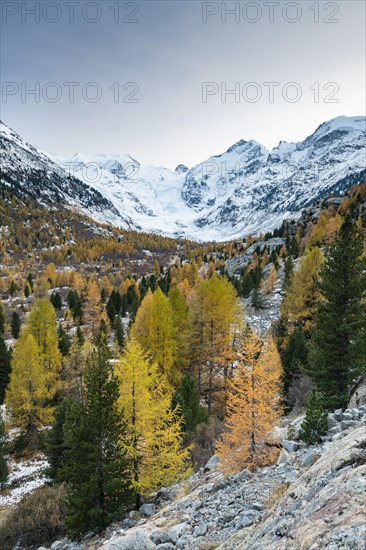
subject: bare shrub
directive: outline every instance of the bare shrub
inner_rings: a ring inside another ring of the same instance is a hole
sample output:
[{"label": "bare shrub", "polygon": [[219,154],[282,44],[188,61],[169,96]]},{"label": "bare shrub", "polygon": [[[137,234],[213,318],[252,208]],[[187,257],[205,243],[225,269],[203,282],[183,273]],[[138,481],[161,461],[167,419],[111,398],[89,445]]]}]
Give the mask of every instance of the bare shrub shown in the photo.
[{"label": "bare shrub", "polygon": [[37,548],[42,545],[50,545],[55,539],[62,538],[66,534],[65,523],[65,506],[66,490],[64,485],[58,485],[54,486],[44,486],[39,488],[21,500],[15,509],[6,517],[4,522],[0,527],[0,548],[3,550],[12,550],[15,545],[19,545],[26,548]]}]

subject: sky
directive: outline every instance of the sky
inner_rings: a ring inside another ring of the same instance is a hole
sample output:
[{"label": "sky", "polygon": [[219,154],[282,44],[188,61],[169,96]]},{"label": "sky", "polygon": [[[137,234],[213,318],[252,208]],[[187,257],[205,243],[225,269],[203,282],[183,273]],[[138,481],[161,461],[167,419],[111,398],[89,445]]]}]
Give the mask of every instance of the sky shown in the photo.
[{"label": "sky", "polygon": [[365,4],[362,0],[328,1],[306,1],[202,2],[197,0],[93,1],[72,0],[36,1],[3,0],[1,7],[1,119],[28,141],[44,150],[69,158],[76,152],[91,154],[99,152],[129,154],[141,163],[166,166],[173,169],[180,163],[191,166],[225,150],[240,139],[255,139],[268,148],[276,146],[280,140],[299,141],[309,135],[324,121],[339,115],[365,115]]}]

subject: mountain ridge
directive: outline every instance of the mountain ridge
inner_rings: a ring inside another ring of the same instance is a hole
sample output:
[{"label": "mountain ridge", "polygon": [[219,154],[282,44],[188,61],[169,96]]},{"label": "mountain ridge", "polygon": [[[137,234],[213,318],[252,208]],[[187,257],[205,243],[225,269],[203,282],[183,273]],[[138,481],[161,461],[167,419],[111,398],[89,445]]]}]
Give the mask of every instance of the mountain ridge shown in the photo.
[{"label": "mountain ridge", "polygon": [[340,194],[366,177],[364,148],[366,143],[366,118],[340,116],[323,123],[309,136],[297,143],[282,141],[270,151],[255,140],[239,140],[224,152],[190,168],[180,164],[174,171],[164,167],[144,166],[128,154],[111,155],[104,153],[89,156],[78,152],[68,160],[45,152],[29,144],[2,123],[0,138],[0,148],[6,154],[1,163],[2,171],[1,185],[12,186],[19,193],[32,191],[40,197],[54,201],[60,200],[98,221],[125,228],[202,241],[224,241],[270,230],[278,226],[283,218],[297,218],[303,209],[317,200],[325,198],[331,193]]}]

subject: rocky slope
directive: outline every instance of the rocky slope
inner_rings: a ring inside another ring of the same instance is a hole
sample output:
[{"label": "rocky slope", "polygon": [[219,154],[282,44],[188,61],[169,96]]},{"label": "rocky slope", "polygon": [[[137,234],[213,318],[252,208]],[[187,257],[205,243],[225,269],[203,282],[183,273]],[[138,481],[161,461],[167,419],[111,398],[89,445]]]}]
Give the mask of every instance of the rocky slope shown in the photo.
[{"label": "rocky slope", "polygon": [[249,233],[257,233],[277,227],[285,217],[296,218],[306,206],[333,193],[338,194],[366,178],[364,147],[366,142],[365,117],[338,117],[321,125],[302,142],[294,143],[281,142],[271,151],[253,140],[240,140],[224,153],[212,157],[190,169],[180,164],[174,172],[165,167],[143,166],[129,155],[100,154],[92,156],[76,154],[69,160],[46,154],[25,142],[5,125],[1,125],[0,144],[3,158],[1,162],[2,174],[0,186],[12,186],[19,192],[28,193],[52,201],[60,200],[81,208],[95,219],[124,227],[199,240],[212,240],[221,241],[242,237]]},{"label": "rocky slope", "polygon": [[163,488],[136,512],[132,512],[122,522],[112,525],[102,537],[90,537],[78,545],[65,540],[55,542],[51,550],[208,550],[216,548],[222,550],[318,550],[360,550],[364,548],[366,532],[366,519],[364,507],[364,496],[366,488],[366,404],[359,404],[358,408],[349,409],[344,412],[339,410],[329,416],[329,431],[322,444],[308,447],[296,440],[302,418],[287,419],[271,440],[282,448],[276,464],[253,473],[246,470],[225,478],[218,469],[217,459],[213,457],[203,469],[185,482],[168,489]]}]

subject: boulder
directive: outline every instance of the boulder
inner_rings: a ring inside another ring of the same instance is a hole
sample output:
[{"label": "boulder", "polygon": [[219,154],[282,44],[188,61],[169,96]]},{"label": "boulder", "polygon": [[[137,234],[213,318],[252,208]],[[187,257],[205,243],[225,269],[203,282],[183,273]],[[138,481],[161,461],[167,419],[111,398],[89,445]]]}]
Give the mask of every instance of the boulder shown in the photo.
[{"label": "boulder", "polygon": [[105,545],[103,545],[103,550],[156,550],[157,547],[152,541],[144,530],[141,529],[130,532],[126,532],[126,534],[119,537],[111,541]]},{"label": "boulder", "polygon": [[199,525],[194,529],[193,534],[196,537],[202,537],[206,535],[208,530],[208,526],[207,523],[203,523]]},{"label": "boulder", "polygon": [[338,426],[339,424],[339,422],[335,417],[333,413],[330,413],[328,416],[328,430],[332,429],[333,428]]},{"label": "boulder", "polygon": [[341,426],[338,422],[335,426],[328,430],[328,435],[330,435],[332,436],[336,434],[341,432],[342,430]]},{"label": "boulder", "polygon": [[317,450],[313,449],[309,449],[304,458],[301,465],[306,468],[311,466],[319,459],[321,455],[320,454]]},{"label": "boulder", "polygon": [[175,548],[175,547],[172,543],[166,542],[168,543],[163,543],[158,545],[157,548],[157,550],[174,550]]},{"label": "boulder", "polygon": [[355,426],[355,421],[351,419],[345,419],[347,420],[342,420],[341,425],[342,430],[346,430],[350,428]]},{"label": "boulder", "polygon": [[364,376],[364,377],[358,384],[354,391],[349,403],[349,407],[350,409],[355,408],[359,408],[364,405],[366,405],[366,376]]},{"label": "boulder", "polygon": [[139,509],[140,514],[146,517],[150,517],[156,514],[155,504],[151,503],[144,503]]},{"label": "boulder", "polygon": [[185,523],[181,523],[172,527],[168,532],[163,534],[161,537],[160,542],[162,543],[166,543],[170,542],[174,545],[176,545],[180,537],[187,532],[187,524]]},{"label": "boulder", "polygon": [[287,464],[289,460],[290,454],[286,449],[282,448],[282,449],[278,457],[277,462],[278,465],[283,465]]},{"label": "boulder", "polygon": [[178,541],[176,547],[179,550],[183,550],[193,543],[194,539],[193,535],[183,535]]},{"label": "boulder", "polygon": [[254,502],[249,505],[249,509],[252,509],[258,511],[262,511],[263,509],[263,505],[258,502]]},{"label": "boulder", "polygon": [[161,500],[170,500],[170,494],[168,489],[164,487],[161,487],[157,494],[157,498],[158,498]]},{"label": "boulder", "polygon": [[292,483],[297,479],[298,475],[298,471],[296,470],[290,470],[286,472],[285,471],[284,478],[285,482],[290,483]]},{"label": "boulder", "polygon": [[295,452],[300,448],[300,444],[297,442],[284,439],[283,439],[281,443],[283,448],[289,453]]},{"label": "boulder", "polygon": [[243,529],[249,527],[253,524],[253,518],[250,517],[246,515],[241,516],[238,523],[238,528],[241,529]]},{"label": "boulder", "polygon": [[216,470],[219,463],[219,460],[217,456],[215,455],[213,455],[204,467],[204,472],[207,473],[205,472]]},{"label": "boulder", "polygon": [[336,421],[339,422],[342,420],[343,414],[343,410],[341,409],[336,409],[332,414]]},{"label": "boulder", "polygon": [[62,550],[63,546],[63,542],[59,540],[53,542],[51,546],[51,550]]}]

